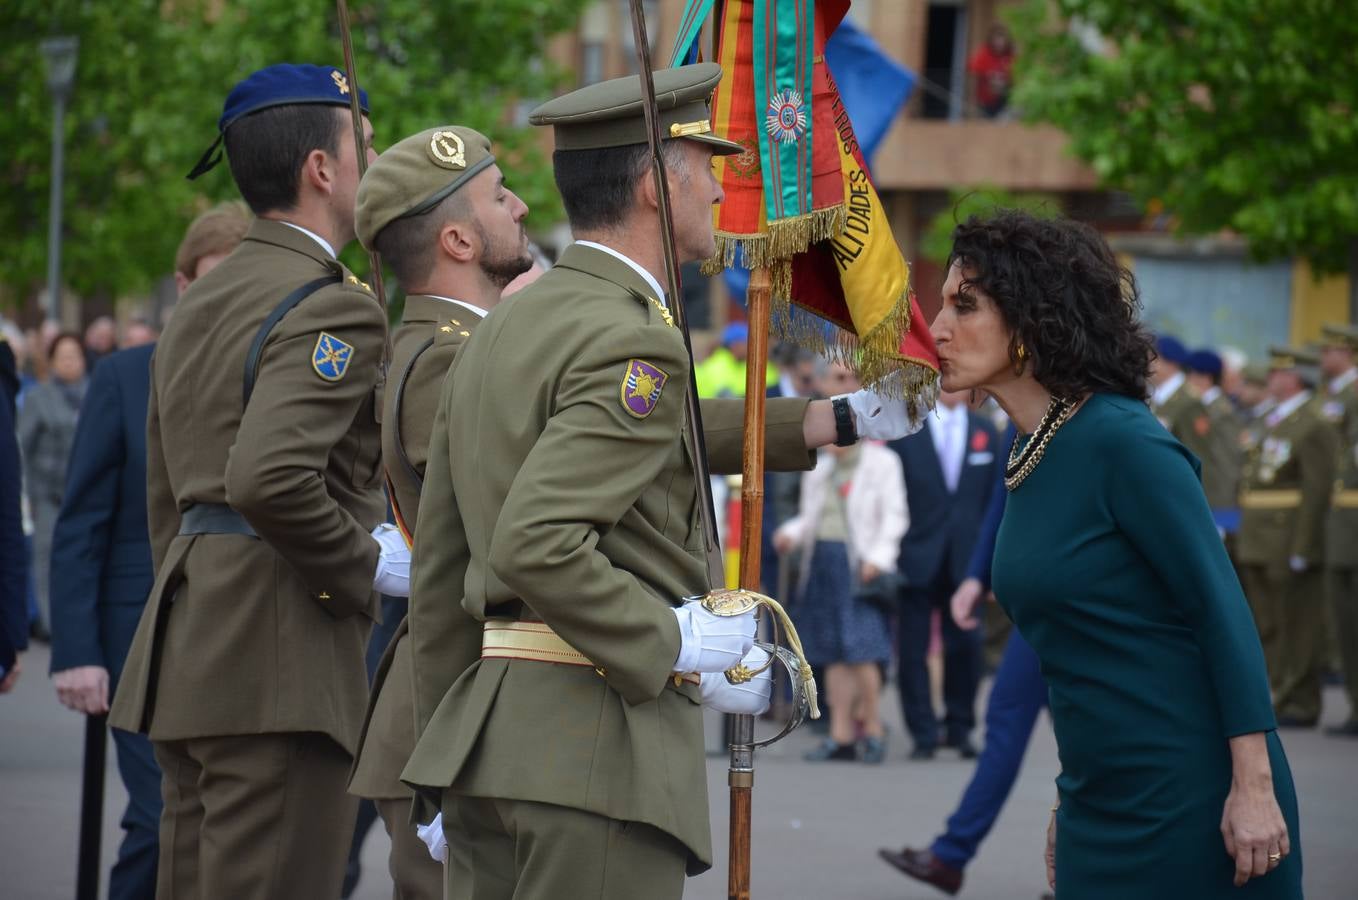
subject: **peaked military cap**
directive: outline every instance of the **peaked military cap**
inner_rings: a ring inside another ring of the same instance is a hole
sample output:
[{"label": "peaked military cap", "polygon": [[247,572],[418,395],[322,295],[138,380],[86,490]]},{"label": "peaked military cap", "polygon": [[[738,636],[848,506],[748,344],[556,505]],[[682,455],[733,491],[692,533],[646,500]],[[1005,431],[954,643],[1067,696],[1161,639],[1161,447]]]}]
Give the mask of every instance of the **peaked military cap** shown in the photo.
[{"label": "peaked military cap", "polygon": [[438,126],[403,139],[385,151],[370,165],[357,190],[355,218],[357,237],[364,248],[371,250],[378,234],[394,220],[425,214],[496,161],[488,138],[472,129],[458,126]]},{"label": "peaked military cap", "polygon": [[1352,325],[1326,324],[1322,327],[1322,343],[1327,346],[1345,346],[1358,351],[1358,328]]},{"label": "peaked military cap", "polygon": [[[593,84],[547,102],[534,109],[528,118],[533,125],[554,127],[557,150],[582,150],[647,144],[647,135],[641,77],[634,75]],[[716,136],[712,131],[708,102],[722,75],[721,65],[708,62],[655,71],[653,75],[661,139],[686,138],[710,145],[715,153],[724,155],[744,152],[743,146]]]},{"label": "peaked military cap", "polygon": [[[191,181],[216,166],[222,160],[222,153],[216,152],[228,127],[244,116],[274,106],[323,104],[350,107],[350,88],[344,72],[334,67],[303,64],[276,64],[254,72],[238,83],[228,95],[218,125],[219,135],[187,176]],[[367,93],[360,90],[359,103],[363,112],[369,112]]]},{"label": "peaked military cap", "polygon": [[1295,371],[1306,383],[1313,384],[1319,382],[1319,358],[1315,351],[1305,347],[1295,347],[1275,345],[1269,348],[1270,360],[1269,365],[1270,371]]}]

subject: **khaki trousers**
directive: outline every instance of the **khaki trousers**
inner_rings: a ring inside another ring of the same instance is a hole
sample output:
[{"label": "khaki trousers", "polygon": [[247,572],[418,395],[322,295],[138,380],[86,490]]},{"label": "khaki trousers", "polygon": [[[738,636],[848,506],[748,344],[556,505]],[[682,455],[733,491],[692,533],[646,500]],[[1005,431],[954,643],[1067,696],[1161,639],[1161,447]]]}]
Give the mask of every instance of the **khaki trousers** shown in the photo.
[{"label": "khaki trousers", "polygon": [[1338,647],[1350,708],[1349,721],[1358,722],[1358,568],[1339,568],[1326,571],[1327,592],[1336,643]]},{"label": "khaki trousers", "polygon": [[1281,567],[1245,566],[1245,589],[1254,613],[1269,670],[1276,715],[1313,724],[1320,716],[1325,616],[1323,573],[1317,568],[1298,574]]},{"label": "khaki trousers", "polygon": [[379,799],[374,801],[391,840],[389,859],[389,869],[393,884],[393,900],[444,900],[444,867],[430,856],[427,846],[418,836],[415,825],[411,821],[412,798],[401,799]]},{"label": "khaki trousers", "polygon": [[541,803],[462,796],[444,792],[444,829],[449,845],[446,888],[448,900],[677,900],[683,895],[687,850],[677,839],[647,824],[614,820],[577,809]]},{"label": "khaki trousers", "polygon": [[270,900],[286,898],[338,898],[357,812],[357,799],[345,792],[352,757],[327,735],[315,733],[281,733],[152,742],[162,773],[163,812],[161,817],[157,900]]}]

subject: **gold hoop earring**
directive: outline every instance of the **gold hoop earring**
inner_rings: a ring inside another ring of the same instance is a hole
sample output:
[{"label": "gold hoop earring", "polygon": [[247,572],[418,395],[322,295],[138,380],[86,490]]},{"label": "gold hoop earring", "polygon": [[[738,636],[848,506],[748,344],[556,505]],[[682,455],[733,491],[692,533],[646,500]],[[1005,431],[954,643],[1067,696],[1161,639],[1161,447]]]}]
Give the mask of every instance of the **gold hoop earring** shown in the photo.
[{"label": "gold hoop earring", "polygon": [[1020,344],[1015,353],[1017,360],[1014,367],[1014,374],[1021,377],[1026,369],[1026,363],[1028,356],[1026,348],[1023,344]]}]

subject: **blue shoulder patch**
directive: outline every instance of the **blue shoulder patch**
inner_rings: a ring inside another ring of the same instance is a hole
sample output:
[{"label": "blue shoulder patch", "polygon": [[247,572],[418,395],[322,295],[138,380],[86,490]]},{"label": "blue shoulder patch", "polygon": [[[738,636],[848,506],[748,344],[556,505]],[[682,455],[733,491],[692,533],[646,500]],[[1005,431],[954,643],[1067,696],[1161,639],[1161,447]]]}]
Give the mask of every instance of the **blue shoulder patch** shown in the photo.
[{"label": "blue shoulder patch", "polygon": [[339,382],[346,373],[353,356],[354,347],[326,332],[320,332],[313,352],[312,363],[315,371],[322,379],[332,382]]}]

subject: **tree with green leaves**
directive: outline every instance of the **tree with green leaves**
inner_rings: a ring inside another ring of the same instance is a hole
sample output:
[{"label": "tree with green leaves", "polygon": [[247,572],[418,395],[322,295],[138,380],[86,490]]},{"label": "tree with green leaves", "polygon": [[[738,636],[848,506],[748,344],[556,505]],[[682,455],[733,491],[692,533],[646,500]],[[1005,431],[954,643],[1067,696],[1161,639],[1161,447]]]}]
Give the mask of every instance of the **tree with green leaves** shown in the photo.
[{"label": "tree with green leaves", "polygon": [[953,235],[956,226],[974,215],[984,216],[1000,209],[1020,209],[1044,218],[1056,216],[1062,212],[1057,195],[1042,193],[1014,193],[992,186],[979,186],[972,188],[957,188],[950,191],[947,207],[932,219],[920,238],[920,256],[941,266],[946,264],[952,251]]},{"label": "tree with green leaves", "polygon": [[[0,257],[0,282],[10,304],[35,293],[45,274],[52,109],[38,43],[49,34],[75,34],[80,40],[75,89],[67,114],[63,282],[79,294],[116,296],[143,289],[171,270],[175,249],[191,217],[214,201],[237,196],[225,165],[192,183],[184,177],[216,134],[216,123],[229,88],[251,71],[279,61],[343,65],[334,3],[329,0],[126,0],[111,4],[79,0],[6,0],[0,15],[7,50],[0,58],[0,82],[7,86],[10,113],[0,119],[0,145],[6,149],[0,175],[0,228],[7,250]],[[377,149],[433,124],[455,121],[491,135],[513,188],[534,210],[529,221],[555,221],[560,207],[535,134],[522,123],[519,104],[550,95],[562,75],[546,61],[545,42],[574,24],[586,0],[382,0],[349,0],[356,62],[361,85],[370,94]]]},{"label": "tree with green leaves", "polygon": [[1070,135],[1074,152],[1089,163],[1109,187],[1127,190],[1143,203],[1162,203],[1187,234],[1229,229],[1244,235],[1257,259],[1304,255],[1320,272],[1348,272],[1358,306],[1358,82],[1353,65],[1358,46],[1358,18],[1347,4],[1316,0],[1028,0],[1009,16],[1020,51],[1016,67],[1016,103],[1027,119],[1054,123]]}]

